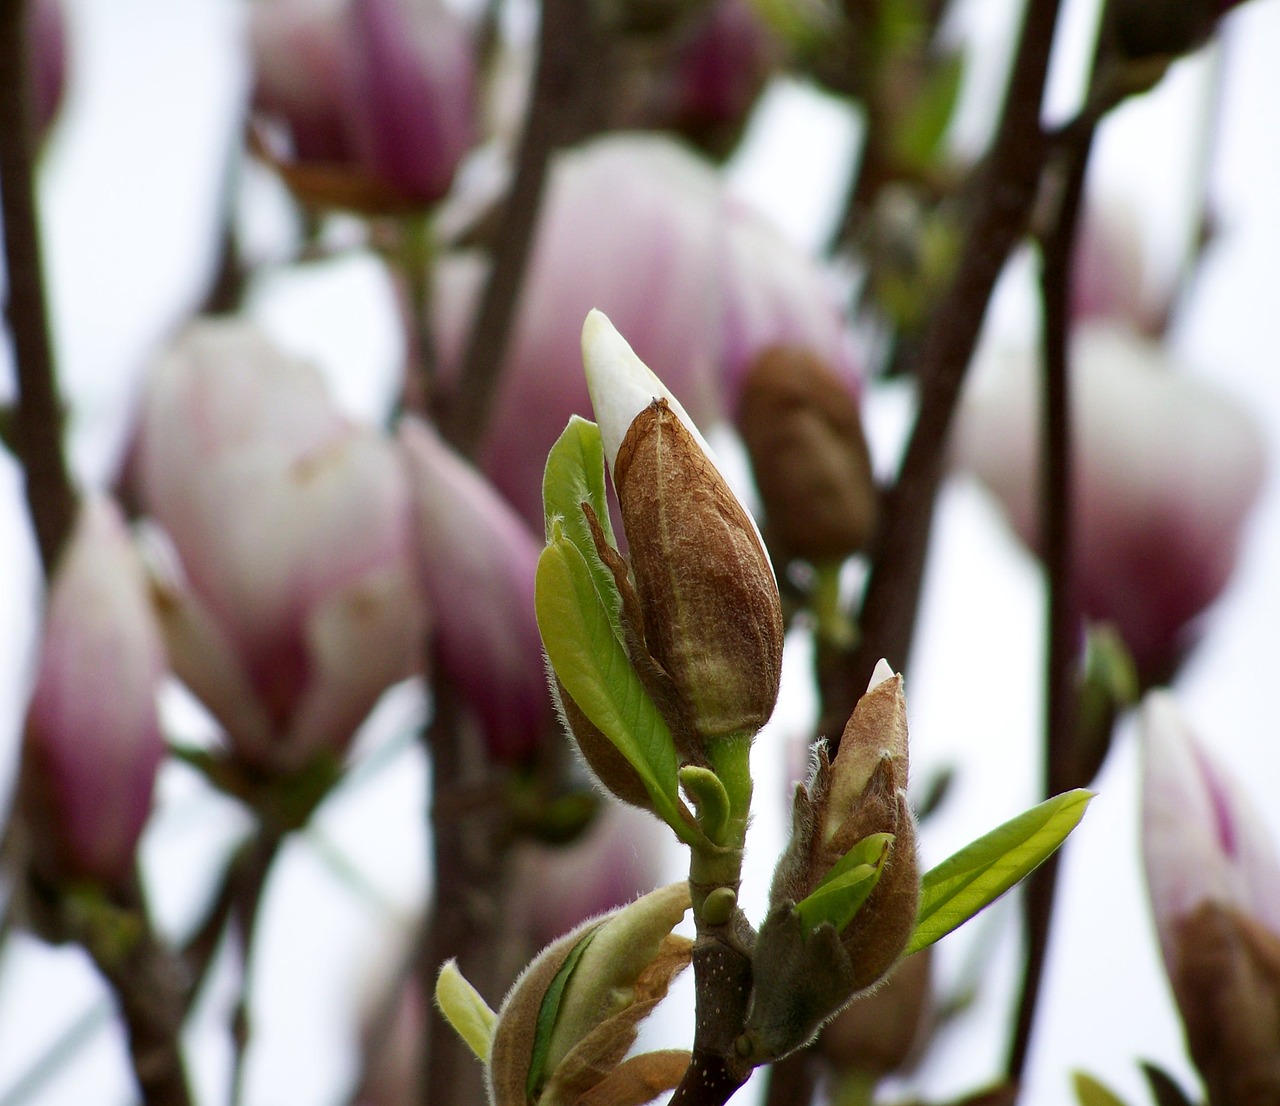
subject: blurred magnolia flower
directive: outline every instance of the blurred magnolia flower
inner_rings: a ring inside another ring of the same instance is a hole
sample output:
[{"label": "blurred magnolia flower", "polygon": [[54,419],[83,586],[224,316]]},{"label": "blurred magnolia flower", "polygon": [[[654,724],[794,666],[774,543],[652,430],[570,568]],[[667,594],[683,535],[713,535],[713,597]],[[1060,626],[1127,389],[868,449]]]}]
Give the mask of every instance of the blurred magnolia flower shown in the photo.
[{"label": "blurred magnolia flower", "polygon": [[1160,692],[1149,694],[1142,712],[1143,783],[1142,842],[1150,898],[1168,975],[1182,1016],[1189,1050],[1204,1080],[1210,1106],[1276,1101],[1280,1094],[1280,857],[1261,820],[1238,785],[1215,763],[1191,733],[1170,695]]},{"label": "blurred magnolia flower", "polygon": [[1155,691],[1145,698],[1142,710],[1143,792],[1142,806],[1144,859],[1153,910],[1167,965],[1177,965],[1178,927],[1204,901],[1214,901],[1249,915],[1280,937],[1280,858],[1266,828],[1240,786],[1209,755],[1191,731],[1171,694]]},{"label": "blurred magnolia flower", "polygon": [[408,1106],[418,1100],[417,1088],[421,1073],[421,1049],[427,1038],[427,1005],[423,1000],[420,981],[411,974],[393,979],[367,1008],[361,1020],[361,1044],[363,1056],[362,1079],[350,1099],[357,1106]]},{"label": "blurred magnolia flower", "polygon": [[655,885],[662,873],[667,830],[645,810],[607,801],[584,835],[569,845],[556,846],[533,843],[522,845],[514,857],[511,908],[518,925],[532,947],[538,950],[591,917],[628,903]]},{"label": "blurred magnolia flower", "polygon": [[715,157],[730,154],[768,77],[783,59],[783,46],[751,0],[714,0],[685,20],[669,35],[662,38],[662,48],[655,50],[653,35],[621,40],[622,51],[632,44],[631,70],[624,79],[617,120],[619,128],[673,130]]},{"label": "blurred magnolia flower", "polygon": [[1086,207],[1075,246],[1072,271],[1071,306],[1072,317],[1078,322],[1089,319],[1112,319],[1142,330],[1150,312],[1144,306],[1146,276],[1141,242],[1134,213],[1126,206],[1114,202],[1100,201],[1091,203]]},{"label": "blurred magnolia flower", "polygon": [[438,0],[262,0],[251,8],[250,35],[256,71],[254,109],[261,118],[282,124],[288,141],[286,149],[265,151],[300,199],[322,206],[343,206],[373,213],[409,209],[435,204],[449,190],[456,168],[475,138],[474,48],[468,28]]},{"label": "blurred magnolia flower", "polygon": [[36,135],[43,135],[53,122],[63,101],[67,77],[67,43],[65,14],[61,0],[37,0],[30,6],[28,32],[31,51],[31,64],[33,123]]},{"label": "blurred magnolia flower", "polygon": [[[1179,372],[1159,346],[1113,323],[1080,326],[1074,336],[1072,389],[1076,495],[1076,587],[1083,614],[1115,625],[1148,684],[1169,672],[1190,642],[1192,621],[1223,591],[1235,564],[1244,524],[1261,488],[1266,463],[1260,430],[1248,414],[1205,382]],[[972,471],[995,493],[1017,534],[1034,548],[1037,531],[1037,388],[1033,357],[1027,352],[1010,355],[995,371],[977,379],[962,403],[953,440],[957,464]]]},{"label": "blurred magnolia flower", "polygon": [[111,885],[130,875],[141,831],[150,813],[155,776],[165,749],[158,722],[156,695],[164,670],[164,646],[149,603],[145,575],[118,507],[110,500],[92,497],[83,503],[77,523],[52,578],[35,686],[26,720],[20,801],[29,828],[36,864],[47,876],[89,879]]},{"label": "blurred magnolia flower", "polygon": [[490,752],[501,761],[519,759],[533,754],[552,723],[552,711],[534,608],[534,580],[541,543],[481,474],[452,451],[431,427],[416,419],[404,419],[399,428],[400,445],[406,459],[415,521],[418,578],[435,614],[439,662],[461,690],[481,720]]},{"label": "blurred magnolia flower", "polygon": [[321,750],[341,751],[386,687],[416,671],[424,626],[425,608],[411,582],[409,496],[404,473],[391,443],[370,429],[350,423],[333,408],[320,377],[310,366],[282,355],[251,325],[235,320],[193,324],[153,366],[142,413],[135,462],[142,504],[174,541],[184,578],[157,584],[158,604],[176,673],[224,725],[237,753],[265,769],[296,770]]},{"label": "blurred magnolia flower", "polygon": [[[533,527],[542,525],[541,478],[546,454],[572,413],[590,412],[586,383],[579,369],[579,323],[593,307],[604,311],[702,427],[729,414],[748,366],[761,347],[782,342],[811,347],[845,378],[856,375],[851,343],[837,299],[819,268],[727,195],[714,167],[673,140],[652,135],[614,134],[559,156],[552,171],[502,379],[480,456],[483,469]],[[443,374],[456,379],[482,269],[471,254],[446,257],[437,276],[436,318]]]}]

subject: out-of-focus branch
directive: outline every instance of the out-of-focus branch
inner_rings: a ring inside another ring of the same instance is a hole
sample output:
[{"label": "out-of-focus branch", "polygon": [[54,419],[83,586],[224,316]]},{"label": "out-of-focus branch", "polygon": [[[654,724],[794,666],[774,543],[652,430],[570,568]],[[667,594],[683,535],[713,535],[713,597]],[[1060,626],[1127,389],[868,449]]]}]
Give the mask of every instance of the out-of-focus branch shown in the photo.
[{"label": "out-of-focus branch", "polygon": [[1059,5],[1058,0],[1031,0],[1026,9],[1008,91],[993,146],[972,186],[972,208],[964,244],[954,278],[924,336],[915,370],[920,390],[919,410],[897,481],[886,495],[881,528],[861,614],[862,641],[852,657],[830,658],[820,665],[819,679],[823,698],[822,733],[838,735],[879,658],[886,657],[897,670],[905,665],[912,640],[935,499],[942,478],[947,439],[959,394],[994,285],[1010,252],[1024,236],[1037,191],[1047,148],[1040,121],[1040,109]]},{"label": "out-of-focus branch", "polygon": [[189,1002],[189,980],[181,961],[151,930],[139,883],[135,880],[121,891],[120,911],[91,911],[79,923],[73,921],[72,935],[86,948],[114,993],[127,1033],[132,1064],[143,1102],[150,1106],[190,1106],[193,1102],[181,1048],[181,1032]]},{"label": "out-of-focus branch", "polygon": [[[433,690],[436,709],[425,736],[432,761],[433,789],[431,827],[436,897],[421,938],[419,972],[422,995],[431,997],[441,965],[448,959],[456,959],[465,975],[495,1007],[509,981],[503,978],[504,960],[501,927],[506,916],[504,901],[508,871],[504,856],[505,810],[493,792],[496,781],[479,742],[468,740],[462,706],[445,676],[437,674]],[[481,1102],[484,1098],[481,1070],[469,1049],[432,1007],[429,1012],[420,1083],[420,1101],[426,1106],[451,1106],[455,1103]]]},{"label": "out-of-focus branch", "polygon": [[582,139],[600,126],[607,66],[605,44],[595,28],[594,6],[586,0],[543,0],[534,86],[490,269],[468,339],[458,391],[442,414],[441,425],[446,435],[464,454],[473,455],[482,438],[520,299],[520,289],[531,248],[550,157],[556,149]]},{"label": "out-of-focus branch", "polygon": [[[1059,151],[1057,204],[1051,222],[1041,238],[1042,359],[1040,541],[1046,576],[1046,649],[1043,784],[1046,797],[1090,782],[1077,778],[1076,711],[1082,626],[1073,583],[1071,408],[1069,382],[1069,335],[1072,259],[1095,126],[1091,123],[1070,133]],[[1026,958],[1007,1071],[1010,1082],[1017,1084],[1026,1062],[1045,961],[1059,869],[1057,853],[1027,880],[1023,901],[1027,940]]]},{"label": "out-of-focus branch", "polygon": [[6,308],[16,365],[17,391],[12,445],[24,469],[26,497],[42,562],[48,575],[74,522],[76,500],[62,446],[63,419],[50,341],[34,183],[34,150],[27,22],[28,4],[23,0],[0,0],[0,211],[2,215],[8,300]]}]

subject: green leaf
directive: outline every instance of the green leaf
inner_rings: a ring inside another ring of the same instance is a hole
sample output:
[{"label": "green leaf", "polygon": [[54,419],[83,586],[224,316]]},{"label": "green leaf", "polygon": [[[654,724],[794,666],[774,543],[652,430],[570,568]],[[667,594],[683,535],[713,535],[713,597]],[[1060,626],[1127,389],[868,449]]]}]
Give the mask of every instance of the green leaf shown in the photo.
[{"label": "green leaf", "polygon": [[923,876],[917,926],[903,954],[908,955],[930,945],[980,911],[1031,872],[1060,846],[1079,822],[1093,793],[1084,789],[1075,789],[1050,799],[1008,821],[959,851]]},{"label": "green leaf", "polygon": [[597,925],[584,935],[573,948],[547,988],[540,1005],[535,1025],[534,1039],[526,1082],[526,1096],[529,1102],[536,1101],[537,1092],[544,1081],[543,1077],[553,1033],[566,987],[573,972],[586,949],[599,930]]},{"label": "green leaf", "polygon": [[687,765],[680,768],[678,774],[679,781],[696,806],[698,824],[714,845],[726,845],[726,833],[731,813],[730,798],[723,783],[715,773],[707,768],[695,765]]},{"label": "green leaf", "polygon": [[701,836],[682,814],[677,785],[677,755],[670,729],[644,688],[612,626],[583,554],[556,522],[550,543],[543,551],[536,570],[535,605],[537,621],[551,666],[564,688],[591,723],[599,729],[634,768],[654,804],[655,811],[689,844],[701,841]]},{"label": "green leaf", "polygon": [[1125,1102],[1103,1084],[1085,1073],[1077,1071],[1072,1074],[1073,1087],[1080,1106],[1126,1106]]},{"label": "green leaf", "polygon": [[616,541],[612,529],[605,487],[605,464],[601,436],[597,425],[574,414],[549,453],[543,479],[543,496],[547,541],[551,542],[553,523],[560,520],[565,535],[582,554],[590,569],[597,591],[603,599],[615,635],[624,640],[620,618],[621,600],[612,573],[601,561],[581,505],[585,502],[591,505],[608,543],[616,549]]},{"label": "green leaf", "polygon": [[927,171],[936,163],[941,145],[957,103],[963,72],[963,56],[957,53],[938,59],[897,122],[893,140],[898,158],[906,165],[918,171]]},{"label": "green leaf", "polygon": [[831,868],[816,889],[795,907],[805,928],[808,932],[829,920],[839,933],[851,922],[876,886],[894,838],[893,834],[879,833],[863,838]]},{"label": "green leaf", "polygon": [[488,1063],[497,1015],[459,970],[455,960],[449,959],[441,968],[436,984],[435,999],[441,1013],[481,1062]]}]

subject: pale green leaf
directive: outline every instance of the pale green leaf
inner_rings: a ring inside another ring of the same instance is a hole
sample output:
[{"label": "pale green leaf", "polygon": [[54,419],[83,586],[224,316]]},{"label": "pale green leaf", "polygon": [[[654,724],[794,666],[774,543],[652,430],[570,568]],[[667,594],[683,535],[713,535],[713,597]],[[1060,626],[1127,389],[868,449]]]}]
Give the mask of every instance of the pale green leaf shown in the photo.
[{"label": "pale green leaf", "polygon": [[714,844],[724,845],[731,812],[730,799],[723,782],[712,770],[698,765],[686,765],[679,769],[678,778],[685,791],[695,804],[699,826]]},{"label": "pale green leaf", "polygon": [[899,118],[893,140],[898,159],[916,170],[926,171],[935,166],[958,99],[964,68],[962,55],[957,53],[940,58],[933,63],[930,71]]},{"label": "pale green leaf", "polygon": [[1080,1106],[1126,1106],[1125,1102],[1103,1084],[1085,1073],[1077,1071],[1072,1076],[1073,1087]]},{"label": "pale green leaf", "polygon": [[949,933],[1007,891],[1052,854],[1078,824],[1093,793],[1081,788],[1051,798],[989,832],[926,873],[922,880],[920,907],[914,932],[903,956],[916,952]]},{"label": "pale green leaf", "polygon": [[570,978],[580,959],[599,930],[598,925],[589,930],[574,946],[548,986],[540,1005],[535,1025],[535,1031],[526,1083],[526,1096],[530,1102],[535,1101],[537,1092],[544,1081],[543,1077],[552,1038],[564,993]]},{"label": "pale green leaf", "polygon": [[881,833],[863,838],[831,868],[816,889],[795,907],[806,930],[812,930],[824,922],[830,922],[839,933],[851,922],[875,888],[894,838],[893,834]]},{"label": "pale green leaf", "polygon": [[645,690],[612,626],[584,556],[556,523],[550,543],[539,558],[535,584],[535,608],[538,625],[551,666],[566,691],[579,708],[633,766],[653,802],[655,810],[686,842],[700,836],[681,814],[677,782],[677,755],[670,729]]},{"label": "pale green leaf", "polygon": [[437,1005],[446,1019],[481,1062],[488,1063],[497,1015],[459,970],[455,960],[449,959],[442,967],[437,979],[435,997]]},{"label": "pale green leaf", "polygon": [[546,522],[546,541],[551,541],[553,523],[558,520],[562,525],[564,534],[582,554],[590,569],[596,589],[603,600],[615,634],[623,641],[620,617],[621,601],[613,575],[600,559],[581,504],[588,503],[596,515],[607,542],[616,549],[605,488],[605,462],[600,432],[597,424],[574,415],[549,452],[543,478],[543,499]]}]

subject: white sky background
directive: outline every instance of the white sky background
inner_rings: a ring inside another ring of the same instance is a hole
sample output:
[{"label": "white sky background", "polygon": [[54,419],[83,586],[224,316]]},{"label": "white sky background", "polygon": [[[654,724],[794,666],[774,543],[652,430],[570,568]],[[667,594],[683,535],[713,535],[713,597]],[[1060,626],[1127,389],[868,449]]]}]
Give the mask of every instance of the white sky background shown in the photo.
[{"label": "white sky background", "polygon": [[[228,0],[74,0],[71,98],[46,161],[43,182],[56,341],[73,410],[73,457],[84,482],[98,484],[122,443],[123,416],[141,364],[200,297],[210,264],[213,219],[230,125],[246,79],[237,49],[241,8]],[[327,803],[315,832],[295,844],[271,887],[258,971],[257,1050],[251,1055],[249,1106],[323,1106],[341,1101],[352,1062],[349,1018],[369,974],[369,952],[406,924],[427,882],[421,828],[426,773],[411,754]],[[1040,618],[1036,571],[974,487],[956,484],[942,496],[920,637],[908,687],[916,778],[947,762],[962,772],[945,811],[926,827],[925,856],[930,863],[1036,800]],[[1070,848],[1027,1101],[1052,1106],[1069,1102],[1068,1071],[1080,1066],[1103,1078],[1133,1103],[1143,1101],[1137,1059],[1154,1059],[1185,1080],[1190,1076],[1147,916],[1138,857],[1134,736],[1126,726],[1097,785],[1099,794]],[[1274,329],[1280,294],[1274,266],[1280,240],[1280,106],[1274,60],[1280,43],[1280,3],[1254,0],[1227,25],[1225,101],[1210,189],[1223,232],[1174,338],[1188,364],[1241,398],[1280,443],[1280,397]],[[1280,804],[1268,801],[1280,777],[1280,743],[1272,707],[1280,594],[1280,494],[1273,479],[1249,534],[1238,580],[1213,613],[1210,633],[1179,684],[1180,698],[1208,744],[1245,780],[1280,840]],[[1120,110],[1101,132],[1093,175],[1098,191],[1132,203],[1154,263],[1167,274],[1185,245],[1208,70],[1202,59],[1178,67],[1157,93]],[[375,414],[392,386],[398,349],[383,279],[373,261],[359,256],[265,284],[252,307],[283,342],[318,358],[353,411]],[[103,996],[80,955],[17,938],[0,964],[0,1099],[37,1054]],[[741,159],[737,181],[801,241],[812,241],[832,194],[821,186],[823,166],[849,146],[848,127],[840,118],[785,94],[772,101],[786,153]],[[1006,904],[940,945],[943,976],[953,976],[979,945],[992,950],[994,966],[970,1028],[947,1034],[922,1079],[922,1090],[941,1098],[994,1076],[1001,1062],[1013,971],[1013,912]],[[165,809],[146,847],[163,923],[182,927],[200,910],[199,889],[239,825],[234,814],[175,771],[164,780]],[[0,791],[7,804],[33,628],[35,570],[13,466],[5,461],[0,472]],[[125,1105],[131,1086],[117,1035],[103,1029],[33,1103]],[[967,0],[956,23],[979,51],[967,119],[978,120],[999,88],[1012,0]],[[233,978],[225,971],[192,1029],[193,1059],[204,1103],[225,1101],[227,1042],[218,1031]],[[757,909],[783,817],[783,788],[759,785]],[[1054,101],[1060,111],[1075,93],[1092,4],[1069,3],[1074,46],[1055,68]],[[990,329],[1009,340],[1028,336],[1027,295],[1014,271],[1004,288]],[[371,889],[355,895],[324,858],[320,835],[362,870]],[[870,400],[876,437],[888,440],[902,417],[901,396]],[[278,208],[260,181],[254,222],[269,245]],[[411,725],[411,694],[387,706],[392,731]],[[765,735],[759,756],[778,771],[780,740]],[[791,710],[803,710],[807,691],[789,674]],[[966,122],[956,137],[970,147],[981,133]]]}]

